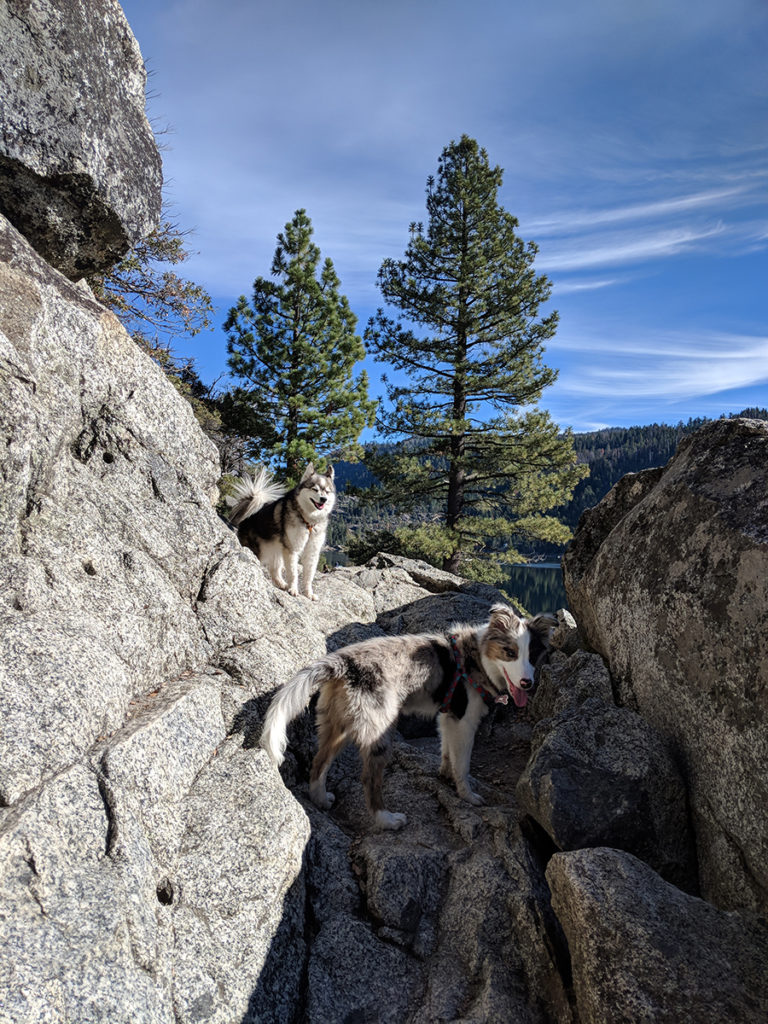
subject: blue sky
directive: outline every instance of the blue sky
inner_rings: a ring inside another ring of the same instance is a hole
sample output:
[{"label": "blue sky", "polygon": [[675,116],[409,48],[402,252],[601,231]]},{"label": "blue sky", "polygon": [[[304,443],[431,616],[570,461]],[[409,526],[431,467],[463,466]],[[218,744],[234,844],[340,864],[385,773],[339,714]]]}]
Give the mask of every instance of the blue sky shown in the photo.
[{"label": "blue sky", "polygon": [[[499,201],[519,219],[519,235],[540,245],[536,269],[550,277],[561,324],[544,357],[560,376],[541,401],[559,424],[581,430],[719,415],[768,402],[768,5],[762,0],[646,0],[554,0],[538,5],[520,0],[256,0],[122,0],[150,73],[148,112],[156,129],[171,127],[162,137],[167,198],[179,227],[193,229],[186,275],[211,292],[220,326],[229,308],[259,275],[268,275],[278,232],[300,206],[308,211],[322,255],[332,258],[361,330],[381,300],[374,282],[383,258],[403,255],[410,221],[425,219],[425,185],[444,146],[464,133],[476,138],[505,173]],[[177,346],[179,354],[192,356],[207,383],[226,371],[225,337],[221,327]],[[381,365],[366,359],[373,394],[380,394]]]}]

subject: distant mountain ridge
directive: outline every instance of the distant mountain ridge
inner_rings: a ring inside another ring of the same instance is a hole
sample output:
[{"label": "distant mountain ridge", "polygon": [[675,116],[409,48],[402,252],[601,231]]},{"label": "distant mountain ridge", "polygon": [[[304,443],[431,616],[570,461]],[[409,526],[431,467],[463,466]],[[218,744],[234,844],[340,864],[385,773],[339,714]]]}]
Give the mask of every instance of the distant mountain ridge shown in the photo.
[{"label": "distant mountain ridge", "polygon": [[[574,435],[574,447],[580,461],[590,465],[590,475],[579,483],[570,502],[566,505],[562,513],[563,521],[573,528],[584,510],[597,504],[625,474],[665,465],[673,455],[683,437],[698,430],[707,422],[712,422],[709,418],[698,417],[673,425],[661,423],[625,428],[607,428],[597,431]],[[748,408],[735,415],[755,419],[768,419],[768,408]]]}]

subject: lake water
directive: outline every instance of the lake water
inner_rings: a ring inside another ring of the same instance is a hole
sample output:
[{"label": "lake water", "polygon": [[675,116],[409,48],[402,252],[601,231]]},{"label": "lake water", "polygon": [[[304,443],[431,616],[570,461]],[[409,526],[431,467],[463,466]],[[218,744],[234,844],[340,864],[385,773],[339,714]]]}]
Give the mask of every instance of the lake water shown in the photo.
[{"label": "lake water", "polygon": [[520,603],[529,614],[534,615],[545,612],[554,612],[561,608],[568,608],[560,563],[532,563],[521,565],[512,565],[507,567],[508,582],[504,588],[509,594],[512,600]]}]

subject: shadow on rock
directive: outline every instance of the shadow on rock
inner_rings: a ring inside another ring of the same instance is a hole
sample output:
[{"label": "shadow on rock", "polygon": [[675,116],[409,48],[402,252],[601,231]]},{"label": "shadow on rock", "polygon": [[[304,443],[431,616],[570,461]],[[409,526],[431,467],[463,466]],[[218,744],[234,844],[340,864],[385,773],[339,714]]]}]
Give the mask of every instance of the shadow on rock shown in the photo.
[{"label": "shadow on rock", "polygon": [[242,1019],[242,1024],[290,1024],[303,1018],[303,1010],[308,943],[306,934],[306,852],[301,873],[286,894],[283,907],[283,914],[276,932],[273,938],[256,987],[249,1000],[247,1011]]}]

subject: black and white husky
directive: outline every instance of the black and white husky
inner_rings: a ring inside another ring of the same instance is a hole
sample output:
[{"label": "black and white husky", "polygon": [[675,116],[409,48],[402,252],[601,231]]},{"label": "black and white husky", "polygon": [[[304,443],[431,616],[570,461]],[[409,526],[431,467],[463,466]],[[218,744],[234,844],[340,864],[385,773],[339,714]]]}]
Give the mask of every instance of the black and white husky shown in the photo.
[{"label": "black and white husky", "polygon": [[406,823],[406,815],[385,810],[382,793],[383,770],[389,755],[394,727],[400,711],[430,717],[438,715],[441,740],[441,775],[454,779],[459,796],[476,805],[484,801],[471,789],[468,776],[474,737],[479,724],[494,702],[507,703],[510,696],[518,707],[526,706],[537,663],[545,656],[556,619],[549,614],[521,620],[506,604],[493,605],[488,623],[480,626],[456,625],[449,635],[416,634],[377,638],[349,645],[316,661],[299,672],[277,692],[267,712],[260,742],[275,764],[282,763],[287,742],[287,725],[307,706],[312,696],[319,691],[316,715],[318,748],[310,773],[310,797],[317,806],[328,809],[335,799],[324,787],[331,762],[350,741],[359,746],[363,761],[363,783],[367,803],[379,828],[398,829]]},{"label": "black and white husky", "polygon": [[270,472],[262,467],[254,478],[246,476],[239,480],[229,501],[234,506],[229,522],[236,529],[240,542],[251,549],[269,570],[273,584],[295,596],[299,591],[299,563],[302,567],[301,590],[309,598],[315,600],[312,584],[325,539],[329,517],[335,503],[334,469],[330,465],[324,474],[316,473],[310,462],[297,486],[290,490],[272,480]]}]

